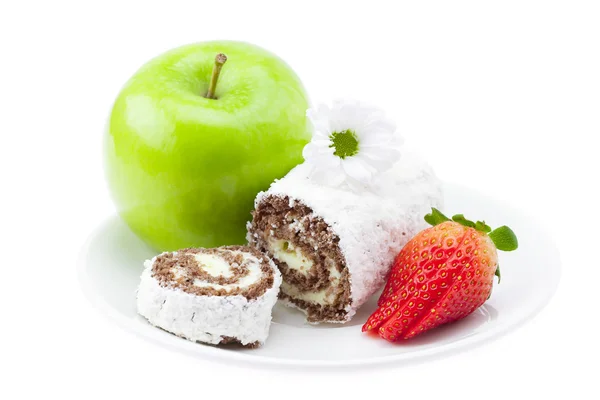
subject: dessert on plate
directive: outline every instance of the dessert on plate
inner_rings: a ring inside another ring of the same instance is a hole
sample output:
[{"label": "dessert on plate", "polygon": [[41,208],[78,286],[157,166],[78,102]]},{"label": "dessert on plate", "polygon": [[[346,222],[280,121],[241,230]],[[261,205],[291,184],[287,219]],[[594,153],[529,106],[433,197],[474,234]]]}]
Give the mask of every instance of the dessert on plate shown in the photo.
[{"label": "dessert on plate", "polygon": [[426,226],[422,218],[431,207],[440,207],[442,202],[441,186],[428,164],[417,156],[400,148],[394,125],[385,119],[379,110],[354,102],[335,102],[332,107],[322,106],[307,113],[315,129],[312,142],[304,148],[305,163],[296,167],[283,178],[274,182],[267,191],[258,194],[251,220],[248,224],[248,242],[272,258],[282,274],[283,280],[279,297],[283,302],[304,312],[309,323],[349,321],[363,303],[382,286],[395,256],[411,237]]},{"label": "dessert on plate", "polygon": [[138,293],[138,311],[152,324],[190,340],[215,344],[238,342],[245,346],[261,345],[267,339],[272,309],[278,297],[286,305],[300,309],[310,323],[343,323],[349,321],[360,307],[384,284],[396,255],[410,239],[425,227],[424,216],[431,208],[442,206],[442,187],[428,164],[421,158],[403,148],[394,126],[379,110],[356,102],[335,102],[331,107],[323,106],[306,112],[314,128],[312,141],[303,149],[305,161],[256,197],[251,221],[247,225],[248,247],[232,246],[209,249],[187,249],[161,254],[146,263]]},{"label": "dessert on plate", "polygon": [[151,324],[192,341],[214,344],[239,343],[244,346],[255,347],[263,344],[269,333],[272,308],[276,302],[281,280],[280,273],[270,259],[253,248],[244,246],[226,246],[212,249],[190,248],[172,252],[166,252],[146,261],[137,294],[137,311],[148,320]]},{"label": "dessert on plate", "polygon": [[309,178],[309,167],[305,164],[298,166],[285,177],[257,196],[252,220],[248,225],[248,242],[271,257],[281,272],[283,280],[279,297],[283,302],[306,313],[308,322],[347,322],[361,305],[382,286],[395,256],[410,238],[425,227],[423,217],[430,207],[441,204],[441,194],[438,181],[425,163],[414,156],[406,155],[382,179],[381,186],[375,191],[358,192],[321,185]]}]

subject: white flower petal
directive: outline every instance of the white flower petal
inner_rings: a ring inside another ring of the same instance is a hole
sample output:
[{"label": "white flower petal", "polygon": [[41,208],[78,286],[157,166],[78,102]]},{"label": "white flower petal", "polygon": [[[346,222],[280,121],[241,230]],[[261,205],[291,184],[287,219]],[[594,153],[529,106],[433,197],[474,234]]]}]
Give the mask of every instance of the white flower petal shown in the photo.
[{"label": "white flower petal", "polygon": [[310,151],[307,153],[305,158],[306,162],[312,165],[316,168],[324,169],[338,167],[340,163],[341,159],[338,157],[333,155],[334,149],[328,147],[326,151],[318,151],[314,152]]},{"label": "white flower petal", "polygon": [[303,149],[303,156],[305,160],[308,160],[317,156],[323,153],[325,153],[325,151],[328,147],[327,146],[323,146],[321,142],[319,141],[310,141]]},{"label": "white flower petal", "polygon": [[322,169],[337,168],[340,166],[341,159],[336,156],[324,154],[312,158],[306,161],[318,169]]},{"label": "white flower petal", "polygon": [[328,106],[324,104],[320,104],[315,108],[309,108],[306,113],[306,115],[312,123],[323,121],[327,121],[330,119],[329,114],[330,111]]},{"label": "white flower petal", "polygon": [[370,133],[367,135],[361,135],[360,146],[361,148],[378,147],[384,147],[382,148],[388,147],[393,140],[393,136],[389,134],[381,133]]},{"label": "white flower petal", "polygon": [[372,175],[371,171],[369,170],[359,158],[353,157],[347,157],[346,159],[342,160],[341,164],[345,172],[352,178],[356,180],[364,183],[368,183],[371,179]]},{"label": "white flower petal", "polygon": [[396,161],[400,158],[400,152],[398,149],[390,147],[389,148],[377,147],[373,147],[369,148],[363,148],[359,155],[366,158],[370,160],[385,161],[383,160]]},{"label": "white flower petal", "polygon": [[377,121],[365,122],[363,125],[362,129],[366,130],[372,134],[376,134],[390,136],[398,136],[397,132],[396,127],[393,123],[379,120],[375,120]]},{"label": "white flower petal", "polygon": [[313,143],[319,150],[333,153],[335,151],[332,146],[333,144],[332,140],[329,138],[323,139],[315,138],[310,142]]},{"label": "white flower petal", "polygon": [[337,109],[351,115],[355,115],[361,119],[365,119],[369,118],[372,114],[382,114],[382,111],[378,108],[362,102],[354,100],[345,100],[337,99],[332,102],[332,109]]},{"label": "white flower petal", "polygon": [[331,145],[331,141],[330,137],[331,135],[322,131],[315,131],[314,130],[313,135],[311,140],[319,141],[324,140],[329,141]]},{"label": "white flower petal", "polygon": [[[321,105],[307,111],[307,115],[314,128],[312,141],[304,149],[303,154],[306,161],[312,167],[311,178],[323,184],[334,186],[345,185],[353,190],[363,190],[367,187],[373,185],[379,174],[388,169],[398,160],[400,154],[398,149],[402,142],[401,137],[397,134],[395,124],[386,118],[382,110],[354,101],[342,101],[338,100],[333,102],[331,107]],[[351,129],[356,135],[358,142],[358,154],[342,159],[334,154],[335,150],[331,137],[332,132],[342,132]]]},{"label": "white flower petal", "polygon": [[362,153],[355,156],[361,160],[365,165],[374,170],[373,174],[374,176],[378,173],[385,171],[392,167],[396,160],[377,157],[370,157]]},{"label": "white flower petal", "polygon": [[306,114],[314,129],[315,135],[322,135],[327,137],[331,134],[330,121],[330,112],[329,108],[325,105],[319,105],[317,109],[308,109]]}]

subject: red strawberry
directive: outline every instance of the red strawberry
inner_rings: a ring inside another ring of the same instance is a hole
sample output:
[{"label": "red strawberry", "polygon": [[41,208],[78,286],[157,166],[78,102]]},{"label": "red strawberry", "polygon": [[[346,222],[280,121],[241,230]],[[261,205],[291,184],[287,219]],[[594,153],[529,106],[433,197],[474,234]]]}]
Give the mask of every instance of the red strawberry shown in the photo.
[{"label": "red strawberry", "polygon": [[516,237],[510,228],[503,226],[493,231],[483,222],[474,222],[467,220],[461,215],[456,215],[450,220],[435,208],[424,219],[434,226],[419,233],[403,248],[396,258],[386,285],[378,302],[379,308],[372,314],[363,327],[363,331],[377,330],[380,336],[389,341],[410,338],[424,331],[467,316],[483,304],[490,297],[494,275],[500,276],[497,260],[497,249],[507,251],[515,250],[518,245]]}]

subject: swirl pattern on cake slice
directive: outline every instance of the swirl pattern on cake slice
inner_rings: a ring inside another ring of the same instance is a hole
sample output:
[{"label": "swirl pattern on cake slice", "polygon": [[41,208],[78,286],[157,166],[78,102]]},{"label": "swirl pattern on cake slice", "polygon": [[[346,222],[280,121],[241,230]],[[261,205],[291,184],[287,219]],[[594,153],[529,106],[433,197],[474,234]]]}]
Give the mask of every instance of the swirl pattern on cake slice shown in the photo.
[{"label": "swirl pattern on cake slice", "polygon": [[255,249],[243,246],[228,246],[212,249],[192,248],[163,253],[146,262],[137,296],[138,312],[154,325],[189,340],[214,344],[237,342],[250,347],[263,344],[268,335],[272,308],[276,301],[281,281],[280,273],[270,259]]}]

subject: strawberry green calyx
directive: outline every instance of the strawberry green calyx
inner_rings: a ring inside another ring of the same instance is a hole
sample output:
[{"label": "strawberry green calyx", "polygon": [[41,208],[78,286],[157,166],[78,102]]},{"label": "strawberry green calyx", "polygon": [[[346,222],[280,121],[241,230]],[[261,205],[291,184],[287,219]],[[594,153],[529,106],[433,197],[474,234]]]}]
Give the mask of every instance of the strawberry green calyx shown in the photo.
[{"label": "strawberry green calyx", "polygon": [[[463,214],[456,214],[451,219],[445,216],[442,212],[437,209],[432,207],[432,212],[424,216],[425,221],[431,225],[435,226],[447,221],[451,220],[464,226],[475,229],[488,235],[498,250],[505,251],[512,251],[518,249],[518,241],[514,232],[507,226],[502,226],[493,230],[483,221],[474,222],[465,218]],[[496,275],[500,278],[500,273],[498,269]]]},{"label": "strawberry green calyx", "polygon": [[495,276],[499,277],[498,278],[498,282],[499,284],[501,280],[501,276],[500,269],[499,265],[498,265],[495,272]]},{"label": "strawberry green calyx", "polygon": [[487,233],[491,232],[491,227],[486,224],[485,225],[485,221],[477,221],[475,225],[475,229],[479,231]]},{"label": "strawberry green calyx", "polygon": [[515,234],[508,226],[502,226],[497,228],[489,233],[489,237],[491,238],[495,245],[498,250],[507,251],[512,251],[518,249],[518,242],[517,238]]},{"label": "strawberry green calyx", "polygon": [[437,209],[433,207],[432,206],[432,211],[430,214],[426,214],[424,218],[426,222],[433,226],[435,226],[447,221],[451,220],[447,217]]},{"label": "strawberry green calyx", "polygon": [[468,227],[474,228],[476,227],[476,223],[465,218],[463,214],[457,214],[452,217],[453,222],[454,221],[457,222],[462,225]]}]

